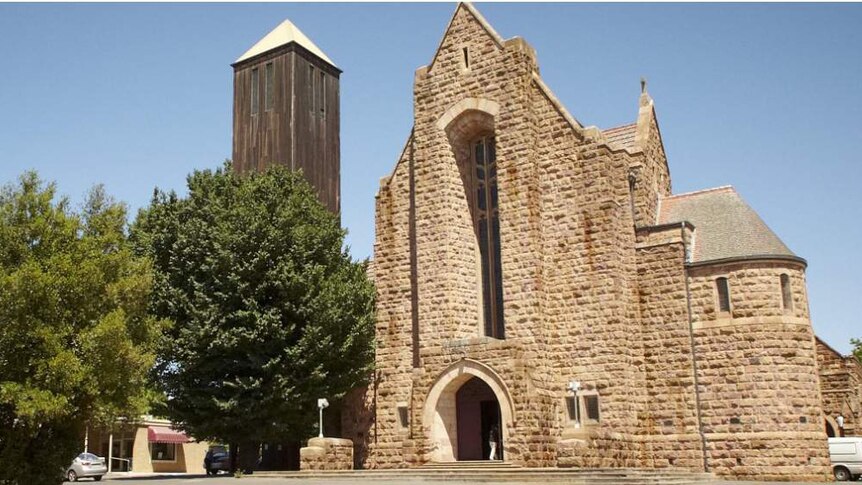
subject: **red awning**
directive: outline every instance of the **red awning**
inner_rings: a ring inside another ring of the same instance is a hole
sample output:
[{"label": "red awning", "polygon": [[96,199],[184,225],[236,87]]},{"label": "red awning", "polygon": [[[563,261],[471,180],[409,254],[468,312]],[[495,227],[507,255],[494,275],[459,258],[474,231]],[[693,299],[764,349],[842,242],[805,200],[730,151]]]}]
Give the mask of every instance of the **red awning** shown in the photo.
[{"label": "red awning", "polygon": [[172,429],[168,427],[158,426],[148,426],[148,441],[152,443],[172,443],[179,444],[188,442],[191,440],[183,432]]}]

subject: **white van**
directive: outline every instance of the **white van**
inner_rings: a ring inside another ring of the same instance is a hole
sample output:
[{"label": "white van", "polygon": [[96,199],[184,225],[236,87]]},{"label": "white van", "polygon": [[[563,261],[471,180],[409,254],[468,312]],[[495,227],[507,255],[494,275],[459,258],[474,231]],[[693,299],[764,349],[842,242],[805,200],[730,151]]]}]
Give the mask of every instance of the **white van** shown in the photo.
[{"label": "white van", "polygon": [[844,437],[842,438],[828,438],[828,443],[831,461],[835,478],[838,481],[857,480],[862,474],[862,437]]}]

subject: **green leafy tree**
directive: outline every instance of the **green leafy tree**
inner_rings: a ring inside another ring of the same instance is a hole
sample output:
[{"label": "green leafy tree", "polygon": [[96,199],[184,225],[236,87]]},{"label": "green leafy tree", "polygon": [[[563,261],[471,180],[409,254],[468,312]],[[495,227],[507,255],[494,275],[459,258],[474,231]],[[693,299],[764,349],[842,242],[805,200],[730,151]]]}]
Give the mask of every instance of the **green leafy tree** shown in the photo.
[{"label": "green leafy tree", "polygon": [[61,482],[63,470],[83,447],[84,427],[111,424],[118,416],[135,417],[147,411],[151,394],[147,379],[155,360],[153,345],[161,332],[160,323],[147,313],[152,274],[148,260],[134,255],[127,242],[125,207],[109,198],[100,186],[92,190],[81,211],[72,211],[66,198],[57,200],[55,184],[45,184],[32,171],[0,191],[0,484],[37,485]]},{"label": "green leafy tree", "polygon": [[862,363],[862,339],[851,339],[851,345],[853,345],[853,355]]},{"label": "green leafy tree", "polygon": [[366,262],[353,262],[343,246],[345,233],[336,216],[325,209],[301,175],[277,166],[263,173],[235,175],[228,161],[220,170],[196,171],[188,177],[189,195],[185,198],[157,190],[149,208],[141,212],[132,232],[138,249],[152,258],[156,270],[153,309],[158,316],[174,320],[157,364],[158,378],[165,388],[168,415],[196,438],[240,444],[240,459],[244,462],[249,456],[241,450],[257,448],[251,443],[295,441],[309,437],[316,427],[317,397],[338,398],[367,378],[373,361],[373,287],[366,274]]}]

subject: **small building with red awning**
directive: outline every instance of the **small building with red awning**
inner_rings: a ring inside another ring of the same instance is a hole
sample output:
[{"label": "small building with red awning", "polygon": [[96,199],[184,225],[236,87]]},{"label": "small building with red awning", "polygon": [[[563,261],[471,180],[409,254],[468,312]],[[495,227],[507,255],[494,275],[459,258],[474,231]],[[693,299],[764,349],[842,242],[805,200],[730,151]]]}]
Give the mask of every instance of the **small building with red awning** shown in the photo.
[{"label": "small building with red awning", "polygon": [[84,450],[104,457],[109,465],[109,471],[118,472],[156,473],[163,472],[204,474],[203,460],[209,446],[207,442],[195,440],[182,431],[174,427],[170,421],[150,416],[143,416],[134,422],[128,420],[118,421],[111,429],[89,430],[84,443]]}]

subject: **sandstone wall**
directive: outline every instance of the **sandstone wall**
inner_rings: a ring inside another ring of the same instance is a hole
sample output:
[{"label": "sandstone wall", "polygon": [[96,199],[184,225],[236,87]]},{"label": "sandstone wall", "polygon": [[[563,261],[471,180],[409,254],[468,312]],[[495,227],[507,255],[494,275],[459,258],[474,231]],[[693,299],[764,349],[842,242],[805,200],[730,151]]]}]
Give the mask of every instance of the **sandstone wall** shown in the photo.
[{"label": "sandstone wall", "polygon": [[[830,475],[828,454],[824,430],[813,332],[810,324],[803,265],[791,262],[748,262],[698,267],[689,269],[693,322],[701,392],[702,416],[710,468],[718,474],[729,477],[785,480],[826,480]],[[731,310],[727,315],[717,311],[715,278],[727,277],[730,288]],[[793,309],[782,308],[780,281],[781,273],[790,275],[793,300]]]},{"label": "sandstone wall", "polygon": [[347,439],[324,437],[326,438],[313,438],[308,441],[308,446],[300,449],[300,471],[315,470],[349,470],[353,468],[353,443]]},{"label": "sandstone wall", "polygon": [[691,239],[691,227],[679,225],[638,230],[638,259],[639,293],[644,351],[645,384],[648,394],[648,405],[641,417],[641,428],[647,435],[643,461],[649,466],[656,467],[674,466],[703,471],[703,443],[699,431],[699,418],[688,306],[685,273],[683,269],[687,245]]},{"label": "sandstone wall", "polygon": [[817,338],[816,344],[824,415],[828,417],[837,437],[838,429],[837,416],[844,416],[844,436],[862,436],[862,389],[862,364],[853,356],[843,356]]}]

